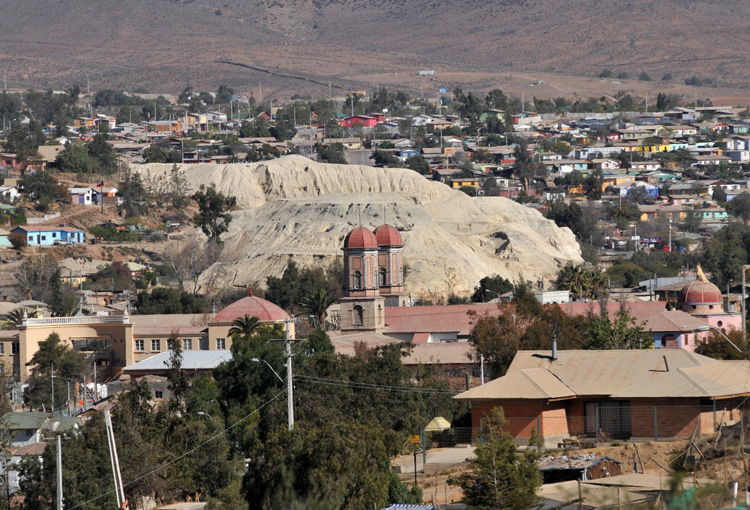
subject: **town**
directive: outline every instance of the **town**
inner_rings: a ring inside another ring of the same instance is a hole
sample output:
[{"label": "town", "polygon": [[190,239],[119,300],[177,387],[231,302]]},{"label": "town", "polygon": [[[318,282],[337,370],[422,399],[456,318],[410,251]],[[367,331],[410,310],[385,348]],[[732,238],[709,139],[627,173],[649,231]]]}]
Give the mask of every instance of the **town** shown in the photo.
[{"label": "town", "polygon": [[[737,508],[742,485],[748,412],[747,271],[750,266],[750,106],[714,106],[711,99],[662,92],[646,98],[620,92],[612,96],[536,98],[532,84],[520,98],[494,87],[483,93],[439,86],[432,97],[381,87],[322,98],[269,98],[219,85],[215,92],[192,90],[160,95],[118,90],[4,91],[0,96],[3,125],[0,159],[0,373],[3,382],[0,499],[7,508],[46,508],[64,499],[66,507],[195,508],[544,508],[700,504]],[[491,455],[502,456],[501,481],[487,473]],[[723,488],[703,495],[693,487],[715,483]],[[425,81],[435,79],[435,70],[416,70]]]}]

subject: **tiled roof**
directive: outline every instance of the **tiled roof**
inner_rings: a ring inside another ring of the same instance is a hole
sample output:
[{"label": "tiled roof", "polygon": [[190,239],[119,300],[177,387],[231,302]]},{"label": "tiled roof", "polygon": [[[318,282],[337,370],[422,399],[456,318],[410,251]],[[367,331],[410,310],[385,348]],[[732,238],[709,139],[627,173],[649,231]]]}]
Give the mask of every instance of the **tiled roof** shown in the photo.
[{"label": "tiled roof", "polygon": [[454,332],[461,336],[468,336],[476,320],[467,314],[472,311],[480,315],[487,313],[496,316],[499,312],[497,304],[476,303],[469,305],[398,307],[385,307],[385,318],[387,333]]},{"label": "tiled roof", "polygon": [[275,322],[290,318],[290,315],[283,309],[267,300],[254,296],[248,296],[235,302],[221,310],[210,322],[211,324],[224,323],[231,323],[236,319],[247,315],[251,317],[258,317],[261,322]]}]

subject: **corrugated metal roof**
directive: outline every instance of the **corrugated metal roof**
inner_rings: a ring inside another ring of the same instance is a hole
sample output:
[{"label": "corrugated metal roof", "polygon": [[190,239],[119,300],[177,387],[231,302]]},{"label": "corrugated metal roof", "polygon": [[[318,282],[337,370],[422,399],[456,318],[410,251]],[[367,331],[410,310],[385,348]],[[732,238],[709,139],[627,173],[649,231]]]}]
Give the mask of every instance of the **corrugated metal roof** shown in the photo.
[{"label": "corrugated metal roof", "polygon": [[14,430],[35,430],[41,428],[48,418],[48,414],[43,412],[11,412],[5,414],[0,420],[0,426],[7,429]]},{"label": "corrugated metal roof", "polygon": [[[182,370],[211,370],[215,368],[223,362],[231,359],[231,351],[227,350],[184,350],[182,353]],[[124,368],[124,372],[133,371],[154,371],[163,370],[168,367],[171,351],[166,351]]]},{"label": "corrugated metal roof", "polygon": [[466,342],[437,342],[433,343],[412,344],[413,348],[410,355],[402,359],[403,365],[430,364],[467,364],[472,363],[470,356],[474,351],[473,345]]},{"label": "corrugated metal roof", "polygon": [[521,370],[531,368],[546,368],[578,395],[610,395],[624,391],[633,386],[653,381],[667,371],[697,366],[717,361],[682,349],[668,350],[645,349],[641,350],[567,350],[558,351],[558,360],[552,361],[549,351],[518,351],[508,371],[509,374]]},{"label": "corrugated metal roof", "polygon": [[551,457],[544,457],[538,460],[539,470],[542,471],[565,470],[570,469],[588,469],[606,461],[612,462],[622,466],[624,463],[608,457],[601,457],[591,454],[587,455]]},{"label": "corrugated metal roof", "polygon": [[473,401],[484,400],[507,399],[550,399],[574,397],[575,393],[561,381],[544,368],[530,368],[508,374],[483,385],[478,386],[460,394],[456,399]]},{"label": "corrugated metal roof", "polygon": [[745,361],[719,361],[683,350],[649,350],[574,351],[559,351],[557,360],[552,360],[548,351],[519,351],[505,376],[455,396],[459,400],[543,399],[565,398],[575,396],[610,396],[617,398],[712,398],[750,394],[750,368]]}]

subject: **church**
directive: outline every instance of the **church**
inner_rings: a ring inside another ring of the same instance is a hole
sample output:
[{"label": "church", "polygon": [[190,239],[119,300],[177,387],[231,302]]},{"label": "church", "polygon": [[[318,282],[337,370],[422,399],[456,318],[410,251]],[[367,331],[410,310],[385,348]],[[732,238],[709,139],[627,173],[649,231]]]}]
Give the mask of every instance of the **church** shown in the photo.
[{"label": "church", "polygon": [[385,308],[406,306],[408,298],[404,290],[403,245],[402,237],[396,228],[387,224],[378,227],[373,231],[361,226],[356,227],[346,235],[343,246],[345,283],[344,288],[344,296],[340,301],[340,322],[342,334],[368,331],[382,333],[386,328]]}]

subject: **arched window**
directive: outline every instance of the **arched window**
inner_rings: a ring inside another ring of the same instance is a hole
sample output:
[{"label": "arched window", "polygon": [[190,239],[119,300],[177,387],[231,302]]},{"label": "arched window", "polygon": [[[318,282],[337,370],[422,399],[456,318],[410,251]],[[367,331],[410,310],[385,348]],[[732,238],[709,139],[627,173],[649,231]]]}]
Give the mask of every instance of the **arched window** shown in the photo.
[{"label": "arched window", "polygon": [[361,306],[357,305],[353,307],[353,325],[356,326],[362,326],[363,324],[363,309]]},{"label": "arched window", "polygon": [[383,287],[387,286],[387,273],[385,269],[382,267],[379,271],[379,287]]},{"label": "arched window", "polygon": [[362,275],[359,271],[355,271],[353,274],[353,288],[356,289],[361,289],[362,287]]}]

